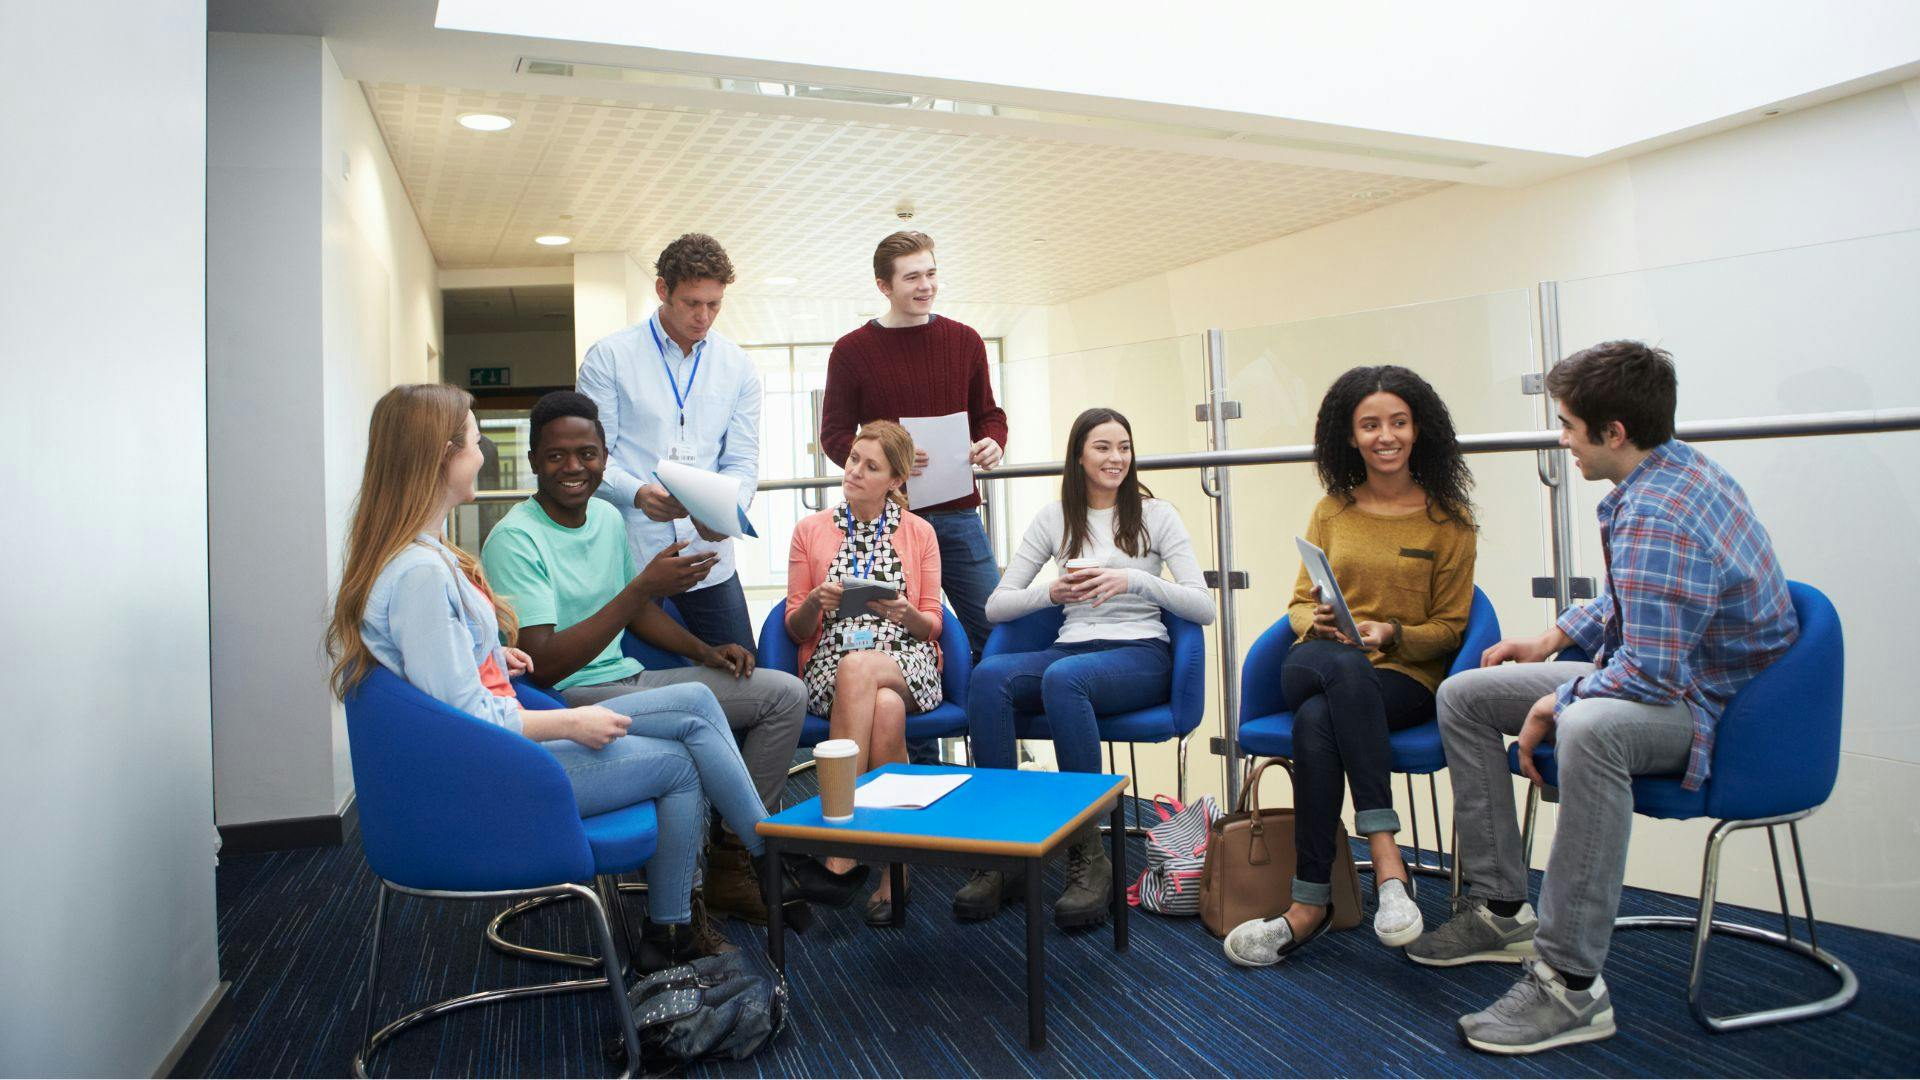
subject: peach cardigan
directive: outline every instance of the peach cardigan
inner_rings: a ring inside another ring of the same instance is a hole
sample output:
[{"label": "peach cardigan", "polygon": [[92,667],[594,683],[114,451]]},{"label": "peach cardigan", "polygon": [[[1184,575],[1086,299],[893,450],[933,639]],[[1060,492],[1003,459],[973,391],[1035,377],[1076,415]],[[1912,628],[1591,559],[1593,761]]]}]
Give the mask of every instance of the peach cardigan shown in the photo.
[{"label": "peach cardigan", "polygon": [[[790,619],[809,593],[823,581],[846,536],[840,522],[840,507],[836,506],[804,517],[795,527],[790,551],[787,605],[788,633],[798,644],[800,670],[804,672],[820,638],[818,631],[802,642],[793,632]],[[906,597],[919,611],[933,618],[932,642],[937,658],[943,611],[940,588],[940,556],[937,536],[926,520],[902,510],[899,528],[888,537],[902,563]]]}]

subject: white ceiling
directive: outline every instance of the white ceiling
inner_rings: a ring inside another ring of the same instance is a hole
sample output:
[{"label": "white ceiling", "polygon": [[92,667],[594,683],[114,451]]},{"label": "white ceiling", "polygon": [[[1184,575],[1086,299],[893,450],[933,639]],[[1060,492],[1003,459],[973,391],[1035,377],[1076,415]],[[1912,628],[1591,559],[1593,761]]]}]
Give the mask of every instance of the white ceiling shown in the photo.
[{"label": "white ceiling", "polygon": [[[869,260],[876,241],[902,225],[895,212],[904,201],[916,209],[910,224],[938,240],[947,297],[957,301],[1010,305],[1049,303],[1084,294],[1435,190],[1442,182],[1264,161],[1226,160],[1168,151],[716,109],[646,108],[599,100],[378,83],[365,91],[442,268],[569,265],[574,251],[632,250],[647,266],[663,245],[684,231],[710,231],[728,248],[741,277],[733,295],[876,301]],[[457,116],[476,111],[501,113],[517,121],[506,133],[479,133],[460,127]],[[539,247],[533,237],[550,232],[574,236],[569,248]],[[762,284],[770,276],[797,276],[799,283],[782,289]]]},{"label": "white ceiling", "polygon": [[1170,105],[1585,157],[1640,143],[1863,78],[1902,79],[1920,64],[1920,4],[1899,0],[1613,0],[1605,4],[1541,3],[1537,0],[1479,0],[1467,5],[1391,0],[1188,0],[1177,8],[1073,0],[973,0],[966,4],[873,5],[869,0],[716,0],[637,18],[632,0],[440,0],[436,25],[466,31],[635,47],[679,55],[810,66],[871,86],[873,76],[900,76]]}]

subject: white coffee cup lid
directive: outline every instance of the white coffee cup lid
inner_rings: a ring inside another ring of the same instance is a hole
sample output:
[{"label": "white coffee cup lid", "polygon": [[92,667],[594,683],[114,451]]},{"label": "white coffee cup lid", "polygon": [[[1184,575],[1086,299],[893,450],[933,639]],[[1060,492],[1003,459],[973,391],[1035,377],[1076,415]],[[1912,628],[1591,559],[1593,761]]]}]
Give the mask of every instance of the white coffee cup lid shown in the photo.
[{"label": "white coffee cup lid", "polygon": [[823,757],[849,757],[856,756],[858,752],[858,744],[852,739],[830,739],[818,743],[813,749],[813,753],[816,758]]}]

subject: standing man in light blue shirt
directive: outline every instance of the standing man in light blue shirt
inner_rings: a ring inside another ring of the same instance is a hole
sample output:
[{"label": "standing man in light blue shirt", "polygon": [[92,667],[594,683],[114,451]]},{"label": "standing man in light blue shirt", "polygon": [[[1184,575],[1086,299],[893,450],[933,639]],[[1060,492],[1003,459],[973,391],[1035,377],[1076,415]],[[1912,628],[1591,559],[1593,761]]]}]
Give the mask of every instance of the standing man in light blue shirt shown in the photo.
[{"label": "standing man in light blue shirt", "polygon": [[662,304],[649,319],[600,340],[588,350],[576,386],[597,405],[607,436],[607,463],[598,495],[621,509],[635,560],[641,566],[673,542],[688,541],[684,556],[713,551],[719,558],[706,578],[673,600],[692,633],[713,647],[736,644],[752,652],[755,639],[729,538],[690,519],[687,510],[657,482],[657,462],[666,459],[741,479],[741,511],[747,510],[757,489],[762,388],[755,367],[741,348],[711,330],[735,273],[727,254],[713,237],[698,233],[681,236],[662,251],[656,263],[656,292]]}]

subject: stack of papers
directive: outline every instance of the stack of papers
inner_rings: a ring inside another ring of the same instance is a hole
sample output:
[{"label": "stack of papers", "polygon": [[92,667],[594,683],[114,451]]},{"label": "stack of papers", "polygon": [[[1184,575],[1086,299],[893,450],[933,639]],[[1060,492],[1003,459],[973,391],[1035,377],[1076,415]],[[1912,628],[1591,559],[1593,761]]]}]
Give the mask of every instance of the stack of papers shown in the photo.
[{"label": "stack of papers", "polygon": [[855,808],[886,809],[925,809],[970,779],[966,773],[937,774],[882,773],[856,789],[854,802]]}]

